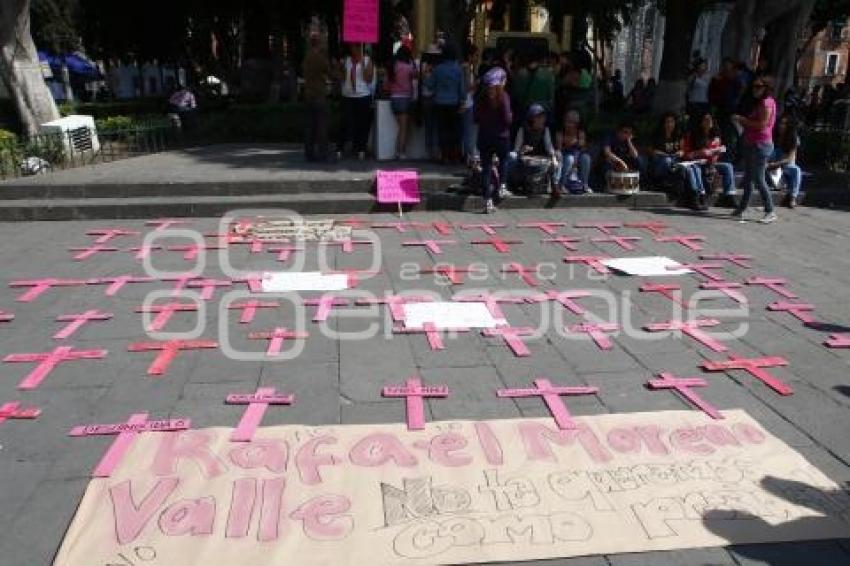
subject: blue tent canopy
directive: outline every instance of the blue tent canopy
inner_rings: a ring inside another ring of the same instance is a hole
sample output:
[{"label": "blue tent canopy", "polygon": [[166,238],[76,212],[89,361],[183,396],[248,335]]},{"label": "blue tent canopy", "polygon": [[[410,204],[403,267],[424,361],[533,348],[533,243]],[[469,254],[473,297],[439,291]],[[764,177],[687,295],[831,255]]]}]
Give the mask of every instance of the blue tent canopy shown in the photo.
[{"label": "blue tent canopy", "polygon": [[100,71],[93,62],[76,53],[71,53],[63,55],[52,55],[40,50],[38,54],[40,61],[48,63],[55,74],[59,72],[61,66],[63,62],[68,69],[69,73],[77,75],[87,79],[98,80],[102,78]]}]

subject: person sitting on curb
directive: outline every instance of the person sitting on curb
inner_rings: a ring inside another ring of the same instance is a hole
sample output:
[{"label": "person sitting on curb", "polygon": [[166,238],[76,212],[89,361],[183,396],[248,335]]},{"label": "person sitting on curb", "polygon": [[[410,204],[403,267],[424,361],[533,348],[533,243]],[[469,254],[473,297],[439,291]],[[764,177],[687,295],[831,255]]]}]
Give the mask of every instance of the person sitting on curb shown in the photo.
[{"label": "person sitting on curb", "polygon": [[[558,164],[557,153],[553,143],[550,131],[546,124],[547,117],[545,109],[542,105],[534,103],[527,110],[526,122],[518,131],[515,139],[514,150],[510,155],[506,169],[506,173],[508,180],[512,179],[519,166],[519,176],[522,181],[516,185],[524,185],[530,175],[536,166],[530,165],[530,158],[548,157],[549,162],[546,174],[548,181],[548,187],[551,187]],[[528,192],[533,192],[533,187],[524,187]]]},{"label": "person sitting on curb", "polygon": [[667,112],[662,115],[660,119],[652,141],[650,169],[651,181],[663,187],[670,187],[675,183],[674,172],[676,163],[683,158],[684,154],[682,150],[682,136],[680,132],[675,113]]},{"label": "person sitting on curb", "polygon": [[556,148],[560,151],[562,156],[560,169],[555,176],[561,194],[567,194],[572,192],[589,194],[593,192],[589,184],[592,162],[588,149],[587,135],[581,124],[581,120],[579,112],[575,110],[565,112],[563,126],[556,136]]},{"label": "person sitting on curb", "polygon": [[717,202],[717,206],[734,206],[735,184],[734,168],[731,163],[719,161],[720,156],[727,150],[722,144],[719,131],[711,113],[706,112],[694,121],[691,130],[684,139],[683,147],[685,161],[699,161],[686,167],[686,178],[695,198],[692,204],[694,208],[701,210],[707,209],[707,195],[711,193],[715,178],[719,173],[721,179],[722,193]]},{"label": "person sitting on curb", "polygon": [[633,124],[627,121],[622,121],[614,132],[610,134],[603,147],[604,169],[606,175],[610,172],[641,172],[643,165],[638,151],[634,143],[635,131]]},{"label": "person sitting on curb", "polygon": [[776,127],[774,133],[774,151],[768,166],[769,179],[775,186],[779,180],[784,180],[786,187],[786,196],[783,204],[792,209],[797,206],[802,180],[802,170],[796,163],[797,152],[800,142],[796,126],[790,116],[783,114]]}]

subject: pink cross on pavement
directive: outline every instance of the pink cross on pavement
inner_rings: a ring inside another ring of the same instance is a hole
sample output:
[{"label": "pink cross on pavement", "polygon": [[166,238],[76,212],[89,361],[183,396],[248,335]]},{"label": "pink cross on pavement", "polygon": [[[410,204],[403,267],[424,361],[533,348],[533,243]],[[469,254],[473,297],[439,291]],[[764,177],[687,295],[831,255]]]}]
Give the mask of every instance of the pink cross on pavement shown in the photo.
[{"label": "pink cross on pavement", "polygon": [[506,321],[506,318],[500,306],[500,303],[511,304],[519,304],[527,302],[525,297],[517,297],[488,293],[481,293],[479,294],[459,294],[452,297],[452,300],[458,302],[475,302],[484,303],[491,314],[494,318],[500,321]]},{"label": "pink cross on pavement", "polygon": [[424,239],[426,240],[414,241],[408,241],[402,242],[402,246],[423,246],[433,254],[441,254],[442,252],[441,245],[453,245],[458,243],[453,240],[442,240]]},{"label": "pink cross on pavement", "polygon": [[695,377],[683,378],[678,378],[670,373],[662,372],[657,375],[657,379],[650,380],[647,385],[651,390],[672,389],[678,392],[682,397],[714,419],[724,419],[723,415],[714,407],[705,401],[690,389],[693,387],[704,387],[708,385],[704,379]]},{"label": "pink cross on pavement", "polygon": [[432,227],[438,234],[446,236],[451,235],[453,232],[454,228],[452,224],[445,222],[441,222],[437,221],[432,223]]},{"label": "pink cross on pavement", "polygon": [[134,259],[139,260],[143,260],[149,257],[155,251],[163,251],[163,247],[159,245],[154,245],[142,244],[144,245],[129,248],[124,252],[135,252]]},{"label": "pink cross on pavement", "polygon": [[186,303],[172,302],[158,305],[148,305],[136,308],[134,312],[141,313],[155,313],[156,315],[146,329],[149,332],[157,332],[163,329],[175,313],[180,312],[194,312],[198,311],[198,303]]},{"label": "pink cross on pavement", "polygon": [[517,357],[529,357],[531,353],[526,346],[521,337],[533,336],[536,329],[528,327],[510,327],[505,326],[494,328],[481,330],[484,337],[501,337]]},{"label": "pink cross on pavement", "polygon": [[6,356],[3,361],[7,363],[29,363],[38,362],[35,368],[18,384],[18,388],[24,390],[35,390],[47,376],[60,364],[64,362],[85,359],[104,359],[107,355],[107,350],[75,350],[71,347],[61,346],[50,352],[36,353],[15,353]]},{"label": "pink cross on pavement", "polygon": [[665,223],[658,221],[649,221],[647,222],[624,223],[624,227],[628,228],[645,230],[656,236],[669,228]]},{"label": "pink cross on pavement", "polygon": [[691,263],[689,264],[682,264],[674,266],[667,266],[667,271],[676,271],[684,269],[688,269],[703,276],[712,281],[723,281],[724,277],[716,274],[711,270],[723,269],[723,265],[719,263]]},{"label": "pink cross on pavement", "polygon": [[807,325],[815,323],[816,321],[809,313],[815,310],[815,306],[811,304],[799,303],[775,302],[768,305],[767,308],[769,311],[780,312],[786,312],[790,314]]},{"label": "pink cross on pavement", "polygon": [[350,237],[345,239],[320,241],[321,244],[327,246],[337,246],[341,248],[342,253],[349,254],[353,253],[356,245],[372,245],[373,242],[366,240],[352,240]]},{"label": "pink cross on pavement", "polygon": [[732,355],[731,354],[729,360],[721,361],[707,361],[700,366],[706,371],[712,372],[736,370],[743,370],[748,372],[754,377],[758,379],[781,395],[791,395],[793,392],[792,388],[777,378],[768,373],[765,368],[788,366],[788,361],[780,357],[767,357],[763,358],[747,359]]},{"label": "pink cross on pavement", "polygon": [[711,281],[700,284],[700,288],[704,290],[715,290],[727,296],[740,304],[748,304],[748,300],[746,296],[736,290],[743,288],[743,284],[734,282],[722,281]]},{"label": "pink cross on pavement", "polygon": [[365,228],[366,224],[369,221],[359,218],[347,218],[339,221],[339,223],[343,225],[348,226],[354,229],[361,229]]},{"label": "pink cross on pavement", "polygon": [[267,249],[268,253],[274,253],[278,254],[276,258],[278,262],[284,262],[288,261],[292,253],[296,252],[300,252],[305,251],[303,247],[289,245],[285,245]]},{"label": "pink cross on pavement", "polygon": [[90,230],[86,232],[87,235],[98,236],[94,241],[95,244],[103,244],[119,237],[140,235],[140,232],[136,231],[127,230],[119,228],[106,228],[108,229]]},{"label": "pink cross on pavement", "polygon": [[241,310],[240,321],[239,319],[240,324],[246,324],[253,321],[259,308],[276,308],[281,305],[277,302],[264,302],[255,300],[251,300],[240,303],[233,303],[228,305],[228,309],[234,309]]},{"label": "pink cross on pavement", "polygon": [[171,295],[175,297],[180,296],[182,292],[189,282],[199,278],[198,275],[188,272],[181,274],[162,278],[163,281],[173,281],[174,283],[173,291]]},{"label": "pink cross on pavement", "polygon": [[540,285],[540,281],[536,277],[539,267],[540,266],[524,266],[515,262],[502,266],[502,273],[517,273],[523,281],[528,285],[532,287],[536,287]]},{"label": "pink cross on pavement", "polygon": [[559,228],[565,227],[567,225],[565,222],[543,221],[532,221],[534,222],[521,223],[516,226],[519,228],[526,228],[537,229],[550,236],[555,236],[557,233]]},{"label": "pink cross on pavement", "polygon": [[824,343],[824,345],[830,348],[850,348],[850,334],[832,334]]},{"label": "pink cross on pavement", "polygon": [[471,244],[478,245],[491,245],[498,253],[506,254],[511,252],[510,245],[513,244],[522,244],[522,240],[504,240],[496,235],[491,238],[486,240],[475,240],[471,242]]},{"label": "pink cross on pavement", "polygon": [[60,287],[84,285],[87,282],[83,280],[69,280],[48,278],[39,280],[18,280],[9,282],[9,286],[13,288],[22,287],[30,287],[29,290],[17,297],[17,302],[31,302],[37,298],[42,294],[53,287]]},{"label": "pink cross on pavement", "polygon": [[180,251],[184,252],[183,259],[189,261],[196,259],[201,252],[221,250],[225,248],[217,244],[205,244],[201,245],[195,244],[187,244],[185,245],[177,245],[167,247],[168,251]]},{"label": "pink cross on pavement", "polygon": [[188,287],[193,288],[201,288],[200,299],[207,301],[213,298],[216,288],[223,287],[231,287],[233,283],[229,280],[218,280],[209,278],[211,279],[197,279],[188,282]]},{"label": "pink cross on pavement", "polygon": [[560,237],[546,238],[541,240],[541,243],[546,243],[559,244],[568,251],[576,251],[579,249],[574,244],[583,240],[583,237],[558,236]]},{"label": "pink cross on pavement", "polygon": [[461,224],[460,228],[464,230],[480,230],[484,233],[491,236],[496,236],[496,229],[502,228],[506,228],[506,224],[490,223],[471,223],[469,224]]},{"label": "pink cross on pavement", "polygon": [[274,357],[280,355],[285,340],[292,339],[305,339],[309,337],[309,334],[305,332],[298,332],[292,331],[286,328],[278,327],[268,331],[250,333],[248,337],[255,340],[268,340],[269,342],[266,353],[266,357]]},{"label": "pink cross on pavement", "polygon": [[588,312],[583,307],[574,301],[574,299],[588,297],[593,295],[592,291],[580,290],[574,290],[572,291],[546,291],[544,294],[531,297],[527,300],[534,302],[553,301],[560,304],[565,308],[574,314],[582,316]]},{"label": "pink cross on pavement", "polygon": [[656,323],[645,325],[644,328],[647,332],[679,331],[688,336],[701,343],[713,351],[718,352],[724,352],[728,350],[726,346],[713,338],[701,329],[719,325],[721,321],[714,319],[696,319],[691,321],[682,321],[674,320],[663,323]]},{"label": "pink cross on pavement", "polygon": [[288,394],[277,394],[274,387],[266,388],[260,387],[252,394],[231,394],[226,397],[225,403],[232,405],[248,405],[241,418],[239,423],[230,436],[230,442],[250,442],[264,415],[269,405],[292,405],[295,401],[294,395]]},{"label": "pink cross on pavement", "polygon": [[648,283],[643,285],[639,288],[640,292],[653,293],[657,293],[680,305],[684,308],[690,308],[687,302],[683,300],[681,287],[677,284],[668,284]]},{"label": "pink cross on pavement", "polygon": [[574,228],[596,229],[607,235],[613,235],[613,229],[623,228],[622,222],[612,221],[603,221],[601,222],[582,222],[574,224]]},{"label": "pink cross on pavement", "polygon": [[315,322],[322,322],[326,321],[333,307],[340,306],[349,306],[350,304],[347,299],[340,297],[336,297],[331,294],[326,294],[317,299],[307,299],[302,302],[306,306],[313,306],[318,307],[312,321]]},{"label": "pink cross on pavement", "polygon": [[613,343],[607,338],[606,333],[617,332],[620,328],[618,324],[614,323],[583,323],[567,328],[568,331],[574,333],[587,333],[600,349],[605,350],[609,350],[613,349]]},{"label": "pink cross on pavement", "polygon": [[140,277],[128,275],[120,275],[122,276],[94,278],[86,281],[87,285],[108,285],[105,290],[105,296],[114,296],[126,285],[132,283],[141,283],[154,281],[154,278],[150,277]]},{"label": "pink cross on pavement", "polygon": [[382,396],[390,398],[405,397],[408,430],[423,430],[425,423],[423,398],[446,398],[449,394],[449,389],[446,385],[432,386],[423,386],[418,377],[409,377],[404,386],[393,385],[382,388]]},{"label": "pink cross on pavement", "polygon": [[565,430],[576,429],[577,427],[561,397],[565,395],[586,395],[595,394],[599,391],[597,387],[573,387],[553,386],[547,378],[536,378],[534,382],[535,388],[501,389],[496,391],[499,398],[517,398],[537,396],[541,397],[552,415],[559,429]]},{"label": "pink cross on pavement", "polygon": [[262,293],[262,282],[264,278],[264,273],[248,273],[236,277],[232,279],[232,283],[245,283],[250,293]]},{"label": "pink cross on pavement", "polygon": [[462,274],[474,272],[477,271],[469,268],[463,268],[447,264],[438,264],[431,268],[420,268],[419,273],[422,274],[438,274],[447,278],[452,285],[461,285],[464,281]]},{"label": "pink cross on pavement", "polygon": [[89,310],[81,313],[61,315],[55,319],[60,322],[71,322],[62,329],[53,335],[53,339],[61,340],[68,338],[88,322],[95,321],[103,321],[112,319],[113,313],[100,312],[96,310]]},{"label": "pink cross on pavement", "polygon": [[15,315],[13,313],[9,313],[4,311],[0,311],[0,322],[10,322],[14,320],[15,319]]},{"label": "pink cross on pavement", "polygon": [[631,242],[640,241],[642,238],[634,236],[622,236],[610,235],[612,236],[597,237],[591,238],[591,242],[604,243],[613,243],[619,246],[619,247],[628,251],[633,251],[637,249]]},{"label": "pink cross on pavement", "polygon": [[746,280],[746,285],[758,285],[763,286],[788,299],[794,299],[798,298],[798,295],[784,288],[788,280],[780,278],[752,277]]},{"label": "pink cross on pavement", "polygon": [[442,338],[442,333],[449,332],[468,332],[469,328],[450,328],[436,327],[432,322],[424,322],[421,328],[397,327],[393,327],[393,333],[400,334],[425,334],[431,350],[443,350],[445,347]]},{"label": "pink cross on pavement", "polygon": [[729,262],[746,269],[751,269],[750,261],[754,258],[750,255],[746,255],[730,253],[713,253],[711,254],[701,254],[699,258],[704,260],[725,261]]},{"label": "pink cross on pavement", "polygon": [[705,241],[705,236],[696,234],[690,234],[686,235],[662,236],[656,238],[655,241],[665,243],[667,242],[672,243],[677,243],[685,247],[694,251],[700,251],[704,248],[699,243]]},{"label": "pink cross on pavement", "polygon": [[601,262],[610,259],[610,257],[604,256],[579,256],[569,255],[563,258],[565,263],[581,263],[586,265],[601,274],[610,274],[610,269]]},{"label": "pink cross on pavement", "polygon": [[9,419],[35,419],[40,415],[41,411],[40,409],[34,407],[26,408],[21,408],[21,402],[10,402],[0,405],[0,423],[2,423]]},{"label": "pink cross on pavement", "polygon": [[128,347],[128,352],[136,352],[159,351],[156,357],[147,370],[147,374],[153,376],[159,376],[164,375],[180,351],[204,349],[215,349],[219,346],[217,342],[209,340],[168,340],[164,341],[146,342],[130,344]]},{"label": "pink cross on pavement", "polygon": [[359,299],[356,301],[356,305],[361,305],[382,304],[387,305],[393,322],[404,322],[405,316],[403,305],[409,303],[433,302],[433,297],[425,295],[420,296],[412,295],[388,295],[381,298]]},{"label": "pink cross on pavement", "polygon": [[117,435],[115,440],[96,466],[92,473],[92,477],[109,477],[120,463],[136,436],[142,432],[154,432],[165,433],[186,430],[190,427],[190,419],[178,419],[154,421],[147,421],[148,413],[137,413],[131,415],[125,423],[111,424],[97,424],[76,426],[69,432],[67,436],[76,437],[111,435]]},{"label": "pink cross on pavement", "polygon": [[74,252],[78,252],[71,258],[75,261],[84,261],[99,253],[120,252],[119,248],[106,246],[102,244],[95,244],[86,248],[79,247],[69,248],[69,251]]},{"label": "pink cross on pavement", "polygon": [[155,226],[154,231],[164,231],[172,226],[179,225],[191,224],[193,222],[190,220],[182,219],[166,218],[160,219],[152,220],[145,222],[145,225],[150,226]]},{"label": "pink cross on pavement", "polygon": [[394,229],[400,233],[406,233],[410,229],[423,228],[428,225],[418,222],[387,222],[383,223],[375,223],[371,224],[371,228],[378,229]]}]

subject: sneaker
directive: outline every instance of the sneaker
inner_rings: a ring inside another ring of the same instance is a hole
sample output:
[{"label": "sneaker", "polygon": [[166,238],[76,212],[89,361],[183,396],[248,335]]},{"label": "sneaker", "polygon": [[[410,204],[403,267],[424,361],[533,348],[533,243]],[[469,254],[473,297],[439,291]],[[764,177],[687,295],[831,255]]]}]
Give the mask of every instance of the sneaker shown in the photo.
[{"label": "sneaker", "polygon": [[770,213],[765,213],[765,214],[761,220],[758,221],[762,224],[768,224],[776,221],[778,218],[777,214],[774,212],[768,212]]},{"label": "sneaker", "polygon": [[593,194],[594,191],[593,190],[589,185],[585,185],[584,188],[584,193],[587,194]]},{"label": "sneaker", "polygon": [[696,210],[701,211],[707,211],[709,208],[707,202],[705,193],[700,193],[697,198]]},{"label": "sneaker", "polygon": [[496,208],[492,199],[487,199],[485,202],[484,211],[483,209],[484,214],[491,214],[495,212]]},{"label": "sneaker", "polygon": [[796,208],[798,203],[796,197],[791,197],[790,199],[789,197],[787,204],[788,208],[792,209]]},{"label": "sneaker", "polygon": [[743,220],[744,216],[744,210],[742,209],[736,208],[730,213],[731,217],[741,219]]},{"label": "sneaker", "polygon": [[514,193],[509,190],[503,185],[502,185],[499,190],[499,199],[503,199],[515,196],[514,195]]}]

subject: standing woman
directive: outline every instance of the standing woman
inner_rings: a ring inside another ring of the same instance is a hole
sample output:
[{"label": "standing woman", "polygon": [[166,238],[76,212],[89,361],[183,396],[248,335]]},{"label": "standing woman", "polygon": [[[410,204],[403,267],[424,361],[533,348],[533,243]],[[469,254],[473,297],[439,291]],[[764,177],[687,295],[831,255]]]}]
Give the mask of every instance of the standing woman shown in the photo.
[{"label": "standing woman", "polygon": [[495,210],[494,195],[497,191],[496,180],[492,178],[493,160],[494,155],[498,158],[499,168],[499,182],[505,184],[505,171],[510,145],[510,131],[513,119],[510,99],[505,90],[507,75],[501,67],[494,67],[485,74],[482,80],[484,87],[474,107],[475,117],[478,124],[478,144],[484,181],[485,213],[489,214]]},{"label": "standing woman", "polygon": [[733,217],[743,218],[743,214],[747,207],[755,184],[764,203],[764,215],[760,222],[765,224],[777,221],[771,194],[766,179],[767,166],[773,151],[773,130],[776,120],[776,102],[773,96],[773,84],[771,79],[765,76],[760,76],[753,81],[752,88],[754,107],[750,114],[746,117],[736,114],[732,116],[732,121],[743,129],[744,142],[743,147],[745,167],[743,185],[744,192],[741,201],[732,213]]},{"label": "standing woman", "polygon": [[337,158],[341,159],[344,151],[346,142],[351,140],[354,151],[360,160],[364,160],[366,156],[366,150],[371,122],[371,105],[375,79],[374,66],[369,56],[364,56],[361,44],[349,44],[350,55],[346,57],[342,64],[341,73],[341,112],[340,133],[337,148]]},{"label": "standing woman", "polygon": [[463,104],[466,98],[462,69],[457,60],[455,48],[447,43],[443,49],[442,61],[436,67],[428,80],[428,86],[433,89],[438,125],[439,140],[442,163],[447,164],[460,162],[461,131]]},{"label": "standing woman", "polygon": [[409,121],[413,102],[414,90],[414,83],[418,77],[410,49],[403,44],[396,52],[387,70],[387,90],[390,96],[391,108],[397,123],[398,129],[396,143],[396,159],[406,159],[406,150],[409,134]]}]

